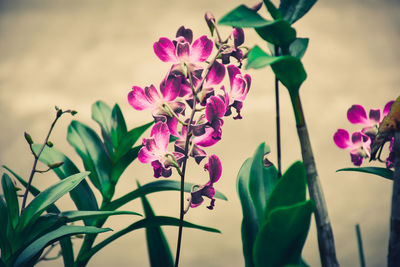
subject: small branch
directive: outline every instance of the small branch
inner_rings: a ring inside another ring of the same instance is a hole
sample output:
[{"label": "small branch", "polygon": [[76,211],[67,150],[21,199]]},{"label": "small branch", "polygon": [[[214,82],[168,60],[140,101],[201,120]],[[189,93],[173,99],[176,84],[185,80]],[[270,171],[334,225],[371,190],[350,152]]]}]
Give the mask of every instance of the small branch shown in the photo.
[{"label": "small branch", "polygon": [[[280,121],[280,112],[279,93],[279,80],[275,75],[275,89],[276,109],[276,124],[277,152],[277,157],[278,173],[278,177],[281,177],[282,174],[281,169],[282,171],[281,164],[281,140]],[[279,46],[275,45],[275,56],[279,56]]]},{"label": "small branch", "polygon": [[359,253],[360,263],[360,267],[365,267],[365,260],[363,248],[361,232],[359,223],[358,225],[357,223],[355,227],[356,231],[356,234],[358,247]]},{"label": "small branch", "polygon": [[388,257],[388,267],[394,267],[400,265],[400,129],[394,135],[394,143],[393,150],[395,154],[394,165],[393,182],[392,205],[391,209],[390,228],[389,246]]}]

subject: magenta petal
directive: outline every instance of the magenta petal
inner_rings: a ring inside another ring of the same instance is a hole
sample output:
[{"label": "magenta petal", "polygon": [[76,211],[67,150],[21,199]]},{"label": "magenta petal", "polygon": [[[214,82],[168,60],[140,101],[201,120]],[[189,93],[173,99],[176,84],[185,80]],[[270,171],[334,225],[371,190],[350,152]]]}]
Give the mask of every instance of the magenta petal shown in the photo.
[{"label": "magenta petal", "polygon": [[385,117],[390,111],[390,109],[393,103],[394,103],[393,99],[392,101],[389,101],[385,106],[383,112],[383,116]]},{"label": "magenta petal", "polygon": [[225,66],[222,64],[216,61],[215,62],[211,68],[206,80],[206,85],[203,87],[207,87],[219,84],[224,78],[225,76]]},{"label": "magenta petal", "polygon": [[245,38],[243,29],[241,28],[234,28],[232,33],[234,40],[234,44],[236,48],[244,43],[244,38]]},{"label": "magenta petal", "polygon": [[209,158],[208,163],[204,166],[209,172],[210,179],[211,183],[213,183],[217,182],[220,178],[222,174],[222,165],[220,159],[215,155],[211,155]]},{"label": "magenta petal", "polygon": [[184,114],[185,108],[186,110],[186,105],[183,103],[181,102],[176,101],[172,102],[169,102],[168,105],[176,114]]},{"label": "magenta petal", "polygon": [[189,57],[190,53],[190,46],[188,42],[181,42],[177,43],[176,51],[178,59],[183,59],[184,61]]},{"label": "magenta petal", "polygon": [[201,164],[200,163],[207,155],[205,151],[198,146],[199,145],[194,144],[192,149],[191,156],[194,157],[197,164]]},{"label": "magenta petal", "polygon": [[178,30],[176,34],[176,37],[183,37],[187,42],[191,44],[193,39],[193,34],[191,29],[187,29],[183,26],[181,26]]},{"label": "magenta petal", "polygon": [[200,206],[203,202],[204,200],[202,196],[202,188],[199,190],[195,191],[191,193],[191,198],[190,207],[193,208]]},{"label": "magenta petal", "polygon": [[218,134],[213,128],[209,127],[207,127],[206,129],[205,127],[205,132],[203,135],[194,137],[193,140],[194,143],[202,147],[208,147],[213,145],[219,141],[221,139],[216,137]]},{"label": "magenta petal", "polygon": [[212,51],[213,47],[213,42],[204,35],[203,35],[194,42],[192,46],[190,57],[191,62],[204,62],[210,55]]},{"label": "magenta petal", "polygon": [[148,102],[147,97],[146,97],[143,89],[137,86],[133,86],[132,90],[128,95],[128,101],[131,106],[135,109],[138,110],[142,110],[147,109],[153,106],[153,104]]},{"label": "magenta petal", "polygon": [[372,121],[376,122],[378,124],[380,121],[380,109],[371,109],[369,113],[369,119]]},{"label": "magenta petal", "polygon": [[355,154],[349,154],[351,155],[351,159],[352,163],[356,166],[361,166],[363,161],[363,157],[359,155]]},{"label": "magenta petal", "polygon": [[164,38],[164,37],[159,39],[159,41],[154,43],[153,48],[154,51],[157,56],[164,62],[177,62],[177,59],[175,53],[175,47],[172,41],[167,38]]},{"label": "magenta petal", "polygon": [[362,133],[360,132],[354,132],[352,135],[351,140],[352,138],[352,143],[355,144],[362,142],[363,138]]},{"label": "magenta petal", "polygon": [[154,176],[155,178],[159,178],[160,176],[167,177],[171,176],[172,172],[171,168],[166,168],[157,160],[158,161],[153,161],[151,164],[153,168],[154,172]]},{"label": "magenta petal", "polygon": [[157,159],[159,157],[157,157],[150,151],[144,146],[139,150],[138,156],[138,160],[142,163],[148,163],[153,161]]},{"label": "magenta petal", "polygon": [[154,139],[160,152],[165,152],[166,154],[166,150],[169,142],[170,134],[168,127],[166,124],[160,121],[161,122],[157,122],[153,127],[150,134]]},{"label": "magenta petal", "polygon": [[163,81],[160,85],[160,90],[164,100],[167,101],[172,101],[176,99],[180,92],[180,78],[172,75],[168,77],[168,79]]},{"label": "magenta petal", "polygon": [[247,85],[247,94],[249,92],[251,84],[251,76],[248,74],[247,73],[244,77],[246,81]]},{"label": "magenta petal", "polygon": [[346,130],[342,129],[338,129],[336,133],[334,135],[334,141],[337,146],[342,149],[348,148],[351,145],[349,139],[349,134]]},{"label": "magenta petal", "polygon": [[237,74],[241,75],[240,69],[234,65],[230,65],[226,68],[228,68],[228,71],[230,82],[231,87],[233,87],[234,80]]},{"label": "magenta petal", "polygon": [[354,124],[361,123],[367,123],[367,115],[365,110],[363,106],[359,105],[354,105],[348,110],[347,115],[347,117],[350,122]]},{"label": "magenta petal", "polygon": [[154,85],[149,86],[151,87],[145,87],[144,92],[144,93],[146,97],[148,102],[154,106],[161,100],[161,98],[157,90],[154,86]]},{"label": "magenta petal", "polygon": [[211,123],[212,122],[216,119],[221,118],[224,116],[226,109],[226,107],[224,101],[220,99],[221,98],[215,96],[211,96],[207,101],[206,107],[206,111],[205,112],[207,121]]}]

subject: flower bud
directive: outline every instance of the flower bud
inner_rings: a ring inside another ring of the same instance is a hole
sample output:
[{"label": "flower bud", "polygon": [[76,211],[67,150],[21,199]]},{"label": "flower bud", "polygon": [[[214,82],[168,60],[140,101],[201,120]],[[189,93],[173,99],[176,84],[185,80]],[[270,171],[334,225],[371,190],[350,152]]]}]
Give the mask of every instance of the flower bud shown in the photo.
[{"label": "flower bud", "polygon": [[53,143],[50,141],[49,141],[45,144],[49,147],[53,147]]},{"label": "flower bud", "polygon": [[63,162],[59,161],[61,162],[56,162],[48,165],[48,166],[50,169],[54,169],[59,167],[63,165],[65,163]]},{"label": "flower bud", "polygon": [[33,144],[33,140],[31,136],[26,132],[24,132],[24,136],[26,141],[27,141],[29,145],[32,145]]},{"label": "flower bud", "polygon": [[263,1],[261,1],[250,8],[253,9],[251,10],[257,11],[262,7],[263,3]]},{"label": "flower bud", "polygon": [[215,18],[211,12],[206,12],[205,17],[206,22],[210,30],[212,37],[213,35],[216,21]]},{"label": "flower bud", "polygon": [[76,115],[78,112],[74,110],[72,110],[71,113],[72,116]]}]

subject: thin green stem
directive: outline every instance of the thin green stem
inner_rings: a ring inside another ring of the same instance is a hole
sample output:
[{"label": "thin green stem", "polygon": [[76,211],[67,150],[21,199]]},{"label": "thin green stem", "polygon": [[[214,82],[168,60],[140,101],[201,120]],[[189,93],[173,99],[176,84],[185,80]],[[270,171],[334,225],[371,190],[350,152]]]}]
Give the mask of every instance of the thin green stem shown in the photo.
[{"label": "thin green stem", "polygon": [[360,227],[359,223],[358,225],[357,223],[355,227],[357,240],[359,254],[360,262],[360,267],[364,267],[366,266],[365,263],[364,251],[363,250],[362,237]]},{"label": "thin green stem", "polygon": [[[281,165],[281,137],[280,118],[280,110],[279,91],[279,81],[277,77],[275,75],[275,89],[276,109],[276,124],[277,152],[277,157],[278,173],[278,177],[281,177],[282,172],[280,171],[282,170]],[[275,45],[275,56],[279,56],[279,46]]]}]

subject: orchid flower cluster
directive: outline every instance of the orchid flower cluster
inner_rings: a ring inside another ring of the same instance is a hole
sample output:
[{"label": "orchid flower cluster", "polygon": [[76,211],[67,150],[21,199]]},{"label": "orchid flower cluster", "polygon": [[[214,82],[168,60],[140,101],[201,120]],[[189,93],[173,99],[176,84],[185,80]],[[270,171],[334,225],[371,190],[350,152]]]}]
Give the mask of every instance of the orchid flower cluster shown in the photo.
[{"label": "orchid flower cluster", "polygon": [[[171,39],[163,37],[153,44],[153,48],[156,55],[161,61],[172,64],[168,72],[159,85],[159,90],[153,85],[143,88],[134,85],[128,95],[128,101],[135,110],[151,110],[155,123],[151,130],[150,137],[143,139],[143,146],[140,150],[138,156],[139,161],[143,163],[150,163],[154,171],[154,177],[170,177],[174,167],[180,175],[184,176],[187,158],[192,156],[198,165],[207,155],[204,148],[212,146],[221,140],[224,118],[236,111],[235,119],[242,119],[241,110],[251,83],[251,77],[247,74],[243,76],[240,69],[243,53],[240,47],[244,42],[244,33],[242,29],[235,28],[226,40],[222,41],[215,25],[215,20],[210,13],[206,13],[206,20],[212,31],[216,30],[218,35],[215,42],[204,35],[193,41],[193,31],[182,26],[178,29],[175,39]],[[215,200],[214,196],[215,192],[213,184],[218,181],[222,173],[221,161],[216,155],[210,155],[204,167],[209,173],[209,181],[204,185],[194,186],[191,193],[190,207],[198,207],[203,201],[203,196],[210,198],[211,202],[209,209],[213,209]],[[222,83],[226,75],[228,71],[230,86],[227,90]],[[175,140],[173,152],[167,148],[171,139]],[[238,66],[230,64],[231,58],[235,58]],[[218,48],[216,54],[210,58],[214,47]]]},{"label": "orchid flower cluster", "polygon": [[[377,137],[379,126],[383,119],[389,112],[394,101],[389,101],[385,106],[383,110],[383,116],[381,117],[381,109],[370,109],[368,118],[365,108],[360,105],[354,105],[349,108],[347,112],[347,117],[351,124],[361,124],[363,128],[359,131],[352,132],[351,139],[348,131],[344,129],[338,129],[333,138],[336,145],[342,149],[349,149],[352,163],[356,166],[361,166],[363,159],[371,157],[371,145]],[[392,137],[389,147],[389,155],[385,161],[387,168],[393,168],[394,152],[392,151],[394,140]]]}]

